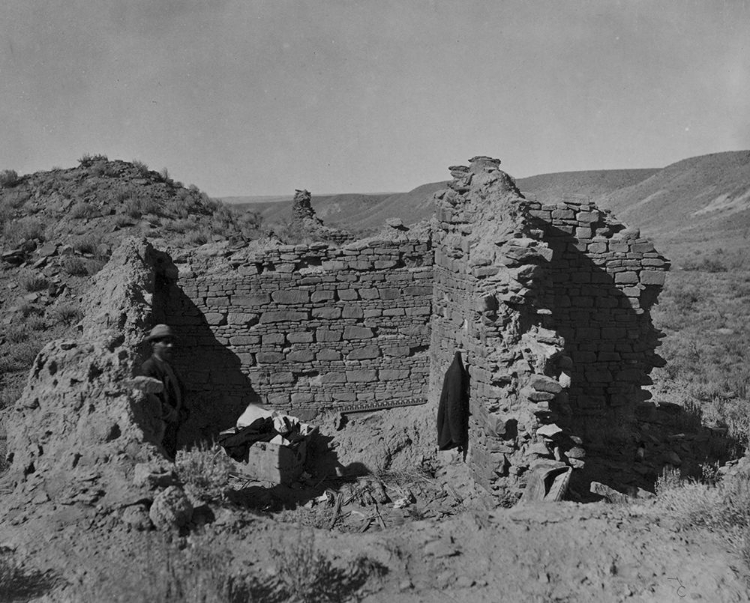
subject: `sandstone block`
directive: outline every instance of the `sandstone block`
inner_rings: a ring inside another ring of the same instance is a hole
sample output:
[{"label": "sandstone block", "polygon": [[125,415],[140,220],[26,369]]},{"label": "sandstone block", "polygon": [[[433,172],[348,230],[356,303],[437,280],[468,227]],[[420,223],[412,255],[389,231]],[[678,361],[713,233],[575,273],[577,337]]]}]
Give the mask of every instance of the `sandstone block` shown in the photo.
[{"label": "sandstone block", "polygon": [[349,289],[338,289],[336,292],[339,300],[344,301],[353,301],[358,299],[358,295],[357,291]]},{"label": "sandstone block", "polygon": [[192,517],[193,511],[193,507],[184,491],[176,486],[169,486],[155,497],[152,505],[149,511],[149,516],[152,522],[157,529],[164,531],[178,528],[188,523]]},{"label": "sandstone block", "polygon": [[364,317],[364,312],[362,308],[358,306],[352,305],[345,305],[341,313],[342,318],[347,319],[359,319]]},{"label": "sandstone block", "polygon": [[308,303],[310,296],[307,290],[291,289],[289,290],[285,290],[275,291],[271,294],[271,298],[277,303],[282,304],[297,304]]},{"label": "sandstone block", "polygon": [[261,323],[295,322],[299,322],[306,321],[309,316],[307,311],[295,311],[289,310],[287,311],[267,311],[262,313],[260,320]]},{"label": "sandstone block", "polygon": [[353,350],[348,354],[347,359],[352,360],[374,359],[380,356],[380,349],[376,346],[366,346],[361,348],[357,348]]},{"label": "sandstone block", "polygon": [[645,270],[640,273],[640,280],[641,284],[646,285],[651,285],[664,286],[666,277],[666,272],[663,271]]},{"label": "sandstone block", "polygon": [[311,293],[311,301],[314,303],[333,300],[334,298],[334,292],[329,290],[318,290]]},{"label": "sandstone block", "polygon": [[208,325],[213,326],[220,326],[226,324],[226,314],[214,312],[210,312],[203,315]]},{"label": "sandstone block", "polygon": [[300,332],[292,332],[287,334],[287,340],[291,343],[310,343],[314,341],[313,333],[308,331],[302,331]]},{"label": "sandstone block", "polygon": [[338,307],[322,307],[318,308],[312,308],[312,318],[319,318],[328,320],[332,320],[340,318],[342,314],[342,309]]},{"label": "sandstone block", "polygon": [[150,490],[154,490],[158,488],[165,488],[176,484],[178,479],[174,469],[174,465],[165,460],[164,462],[154,461],[147,463],[139,463],[135,465],[133,482],[137,487],[144,487]]},{"label": "sandstone block", "polygon": [[337,341],[341,341],[342,337],[342,331],[325,329],[326,328],[320,328],[316,330],[316,341],[320,342]]},{"label": "sandstone block", "polygon": [[368,327],[363,327],[354,325],[356,326],[348,326],[344,328],[343,338],[346,340],[353,340],[366,339],[374,337],[374,334],[372,329]]},{"label": "sandstone block", "polygon": [[256,356],[257,362],[261,364],[273,364],[284,361],[284,354],[279,352],[267,351],[259,352]]},{"label": "sandstone block", "polygon": [[638,273],[631,271],[626,271],[624,272],[619,272],[615,274],[615,284],[636,284],[639,282]]},{"label": "sandstone block", "polygon": [[266,293],[254,293],[256,294],[244,295],[231,295],[231,305],[241,307],[248,307],[264,305],[270,303],[271,299],[270,295]]},{"label": "sandstone block", "polygon": [[291,362],[309,362],[315,359],[315,354],[312,350],[306,349],[301,350],[295,350],[288,353],[286,359]]},{"label": "sandstone block", "polygon": [[386,300],[397,299],[401,297],[401,293],[399,289],[391,288],[384,288],[379,291],[379,295],[381,299]]},{"label": "sandstone block", "polygon": [[125,508],[122,513],[121,519],[125,524],[129,525],[139,531],[148,531],[152,529],[153,525],[149,516],[149,512],[145,505],[141,504],[136,504]]},{"label": "sandstone block", "polygon": [[554,378],[543,375],[536,374],[531,376],[529,380],[529,386],[538,392],[548,392],[554,394],[558,393],[562,391],[562,385]]},{"label": "sandstone block", "polygon": [[320,361],[336,361],[341,359],[341,352],[328,348],[324,348],[317,352],[316,359]]},{"label": "sandstone block", "polygon": [[379,377],[381,381],[390,381],[394,380],[407,379],[411,372],[407,369],[380,369],[379,373]]}]

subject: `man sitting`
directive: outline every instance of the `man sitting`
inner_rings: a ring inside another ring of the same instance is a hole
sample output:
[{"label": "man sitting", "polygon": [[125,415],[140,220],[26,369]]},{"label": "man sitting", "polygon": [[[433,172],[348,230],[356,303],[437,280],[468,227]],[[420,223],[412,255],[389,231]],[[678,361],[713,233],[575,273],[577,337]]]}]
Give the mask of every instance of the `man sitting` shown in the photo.
[{"label": "man sitting", "polygon": [[166,423],[162,444],[169,458],[174,461],[177,449],[177,434],[180,427],[187,418],[187,409],[184,404],[184,386],[171,365],[176,338],[169,326],[162,324],[156,324],[146,339],[151,343],[152,351],[151,357],[142,364],[142,373],[146,376],[160,380],[163,384],[163,391],[157,395],[161,403],[162,420]]}]

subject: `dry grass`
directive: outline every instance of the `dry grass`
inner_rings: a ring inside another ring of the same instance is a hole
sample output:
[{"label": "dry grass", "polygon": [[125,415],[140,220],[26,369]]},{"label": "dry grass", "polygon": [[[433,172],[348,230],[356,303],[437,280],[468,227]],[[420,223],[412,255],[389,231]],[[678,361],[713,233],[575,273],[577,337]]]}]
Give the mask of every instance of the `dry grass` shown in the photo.
[{"label": "dry grass", "polygon": [[191,449],[178,451],[176,461],[177,472],[182,482],[186,484],[196,496],[203,500],[224,500],[228,487],[230,473],[233,468],[232,462],[217,443],[211,445],[201,444]]},{"label": "dry grass", "polygon": [[28,292],[36,292],[49,288],[49,282],[46,277],[40,274],[31,272],[26,272],[20,275],[18,280],[20,285]]},{"label": "dry grass", "polygon": [[253,596],[254,581],[230,574],[231,554],[207,537],[194,537],[186,541],[175,541],[158,534],[147,537],[147,549],[141,558],[125,563],[112,552],[113,558],[106,572],[100,575],[95,583],[77,588],[74,600],[80,603],[100,603],[104,601],[115,603],[245,603],[264,600]]},{"label": "dry grass", "polygon": [[657,505],[675,519],[678,527],[684,530],[706,528],[723,536],[734,546],[747,562],[750,562],[750,475],[740,475],[716,481],[715,473],[707,484],[690,479],[686,480],[680,479],[678,471],[666,469],[656,482]]}]

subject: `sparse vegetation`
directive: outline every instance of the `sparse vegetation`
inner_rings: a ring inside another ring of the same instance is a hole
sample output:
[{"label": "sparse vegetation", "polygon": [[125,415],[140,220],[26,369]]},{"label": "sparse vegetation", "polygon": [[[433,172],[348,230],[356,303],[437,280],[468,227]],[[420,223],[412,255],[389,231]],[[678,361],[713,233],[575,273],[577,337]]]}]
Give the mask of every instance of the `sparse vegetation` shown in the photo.
[{"label": "sparse vegetation", "polygon": [[96,207],[96,206],[88,202],[80,201],[73,205],[70,211],[71,217],[78,219],[91,218],[100,215],[100,211]]},{"label": "sparse vegetation", "polygon": [[49,282],[46,277],[40,274],[28,272],[23,274],[19,278],[19,283],[27,292],[36,292],[49,288]]},{"label": "sparse vegetation", "polygon": [[317,603],[345,600],[372,577],[380,578],[387,573],[387,568],[365,556],[358,557],[344,569],[336,568],[327,557],[318,550],[315,543],[315,532],[310,529],[304,529],[300,527],[294,537],[283,540],[280,547],[271,549],[270,554],[276,565],[278,579],[283,589],[284,600],[296,603]]},{"label": "sparse vegetation", "polygon": [[97,154],[91,155],[86,153],[78,160],[81,167],[89,167],[95,163],[100,162],[104,162],[108,161],[108,156],[101,154]]},{"label": "sparse vegetation", "polygon": [[67,256],[62,260],[61,265],[64,271],[73,276],[84,276],[88,274],[87,264],[83,259],[73,256]]},{"label": "sparse vegetation", "polygon": [[6,169],[0,172],[0,188],[11,188],[18,184],[20,180],[19,176],[15,170]]},{"label": "sparse vegetation", "polygon": [[223,500],[228,486],[230,473],[233,469],[232,462],[219,445],[215,443],[212,445],[200,444],[194,448],[178,451],[176,462],[177,472],[183,483],[190,487],[195,495],[204,500]]},{"label": "sparse vegetation", "polygon": [[82,314],[79,305],[68,302],[64,302],[57,305],[50,313],[50,319],[56,323],[61,323],[68,326],[75,324],[81,320]]},{"label": "sparse vegetation", "polygon": [[84,603],[99,603],[103,601],[118,603],[146,602],[151,603],[242,603],[253,601],[253,590],[261,590],[252,579],[246,579],[233,575],[231,571],[231,556],[227,550],[211,541],[209,537],[193,537],[187,542],[175,542],[157,533],[147,539],[148,547],[143,557],[124,565],[118,558],[113,558],[106,572],[93,583],[79,588],[74,600]]},{"label": "sparse vegetation", "polygon": [[14,557],[12,551],[4,548],[0,548],[0,601],[27,601],[32,598],[39,597],[49,590],[55,581],[50,576],[32,568],[22,568]]},{"label": "sparse vegetation", "polygon": [[658,506],[669,513],[670,517],[676,521],[678,528],[683,530],[705,528],[720,534],[732,544],[744,558],[746,562],[750,562],[750,495],[750,475],[739,475],[717,481],[713,478],[714,483],[704,483],[691,479],[686,480],[680,479],[678,471],[666,469],[656,484]]}]

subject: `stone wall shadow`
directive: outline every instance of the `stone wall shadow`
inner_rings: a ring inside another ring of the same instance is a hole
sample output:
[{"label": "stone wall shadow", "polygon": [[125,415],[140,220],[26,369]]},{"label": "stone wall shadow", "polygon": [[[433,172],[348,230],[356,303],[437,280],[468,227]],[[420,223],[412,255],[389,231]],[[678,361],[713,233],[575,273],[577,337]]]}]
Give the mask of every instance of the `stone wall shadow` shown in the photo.
[{"label": "stone wall shadow", "polygon": [[[645,470],[636,467],[643,437],[635,409],[651,396],[642,386],[652,383],[649,374],[653,367],[664,363],[655,352],[661,335],[651,321],[649,312],[661,287],[643,286],[635,304],[615,282],[615,274],[607,272],[607,261],[614,268],[613,257],[603,255],[601,263],[579,247],[583,245],[576,237],[548,224],[544,224],[548,243],[555,253],[549,267],[553,291],[544,304],[552,313],[544,318],[544,325],[562,335],[565,341],[563,354],[572,359],[570,387],[553,408],[558,424],[571,434],[580,437],[586,451],[585,466],[573,472],[571,488],[585,498],[592,480],[617,489],[639,487],[652,490],[656,474],[649,468]],[[636,283],[627,286],[640,287]]]},{"label": "stone wall shadow", "polygon": [[190,413],[178,436],[178,445],[182,447],[195,445],[201,442],[209,443],[217,439],[220,432],[235,426],[237,420],[249,403],[261,404],[261,400],[247,375],[243,372],[240,359],[218,339],[208,324],[202,312],[174,281],[163,278],[161,284],[157,283],[154,307],[160,310],[154,313],[155,321],[170,325],[178,336],[174,364],[187,390],[186,402]]}]

